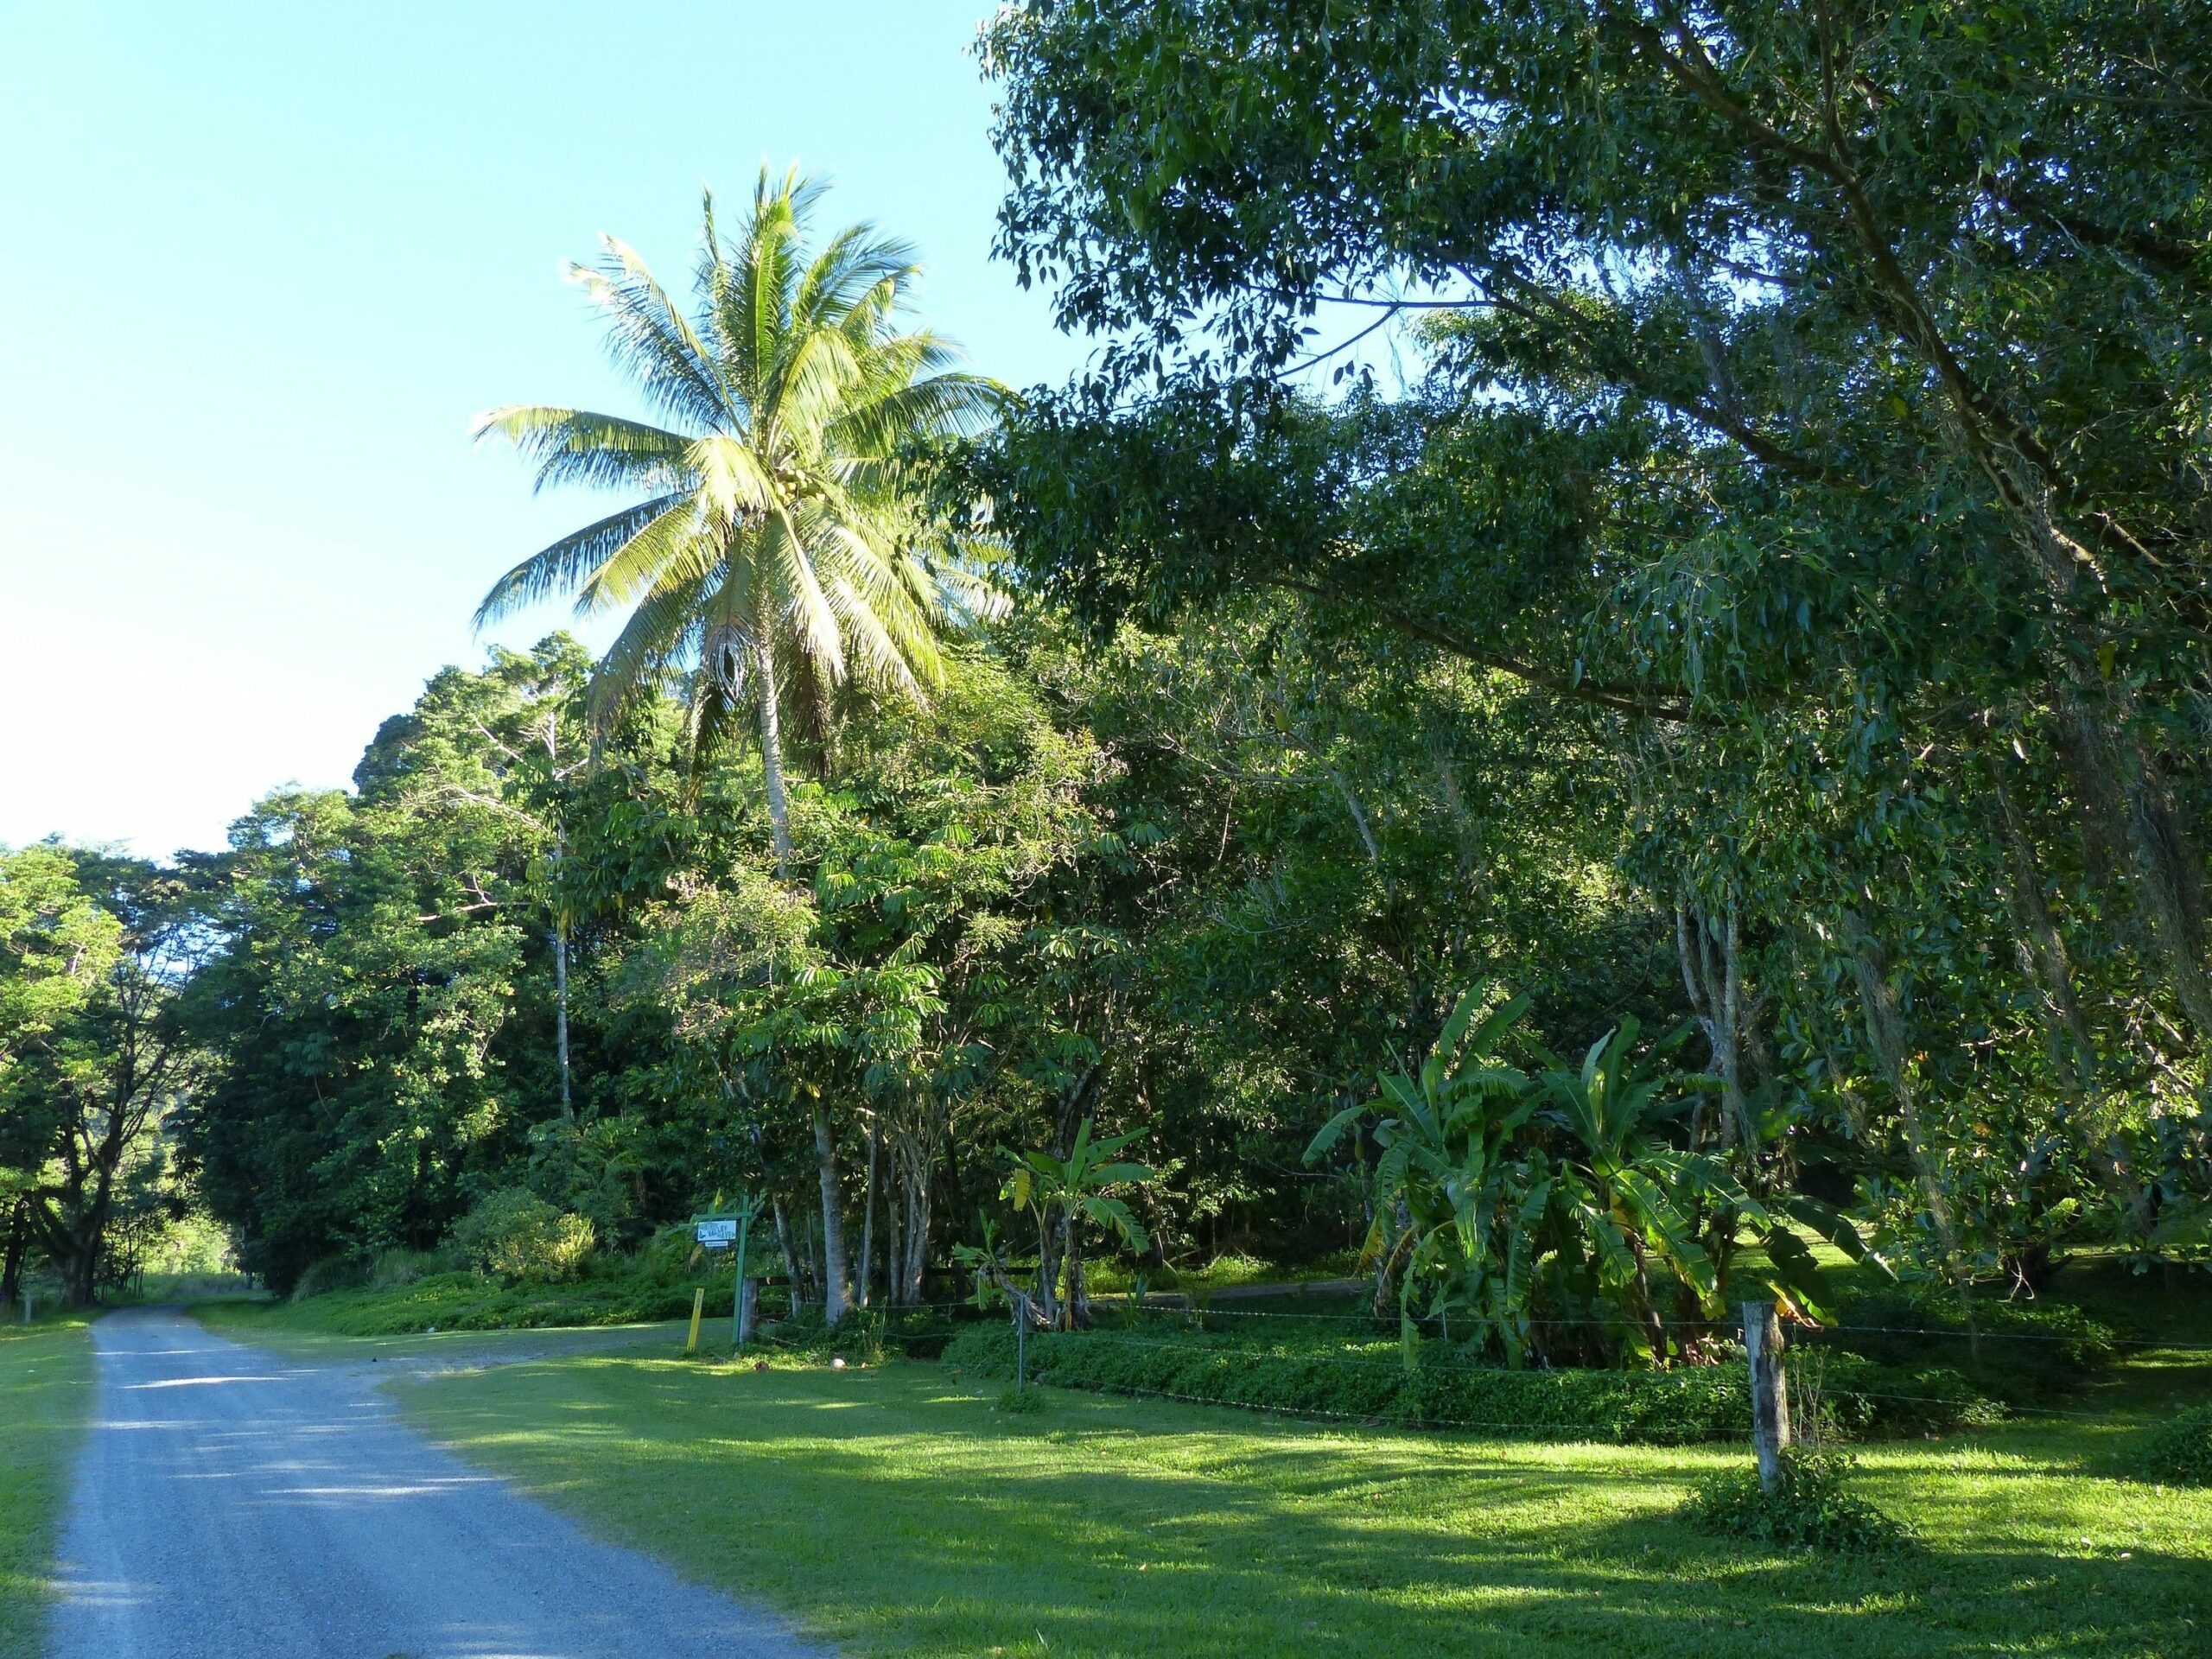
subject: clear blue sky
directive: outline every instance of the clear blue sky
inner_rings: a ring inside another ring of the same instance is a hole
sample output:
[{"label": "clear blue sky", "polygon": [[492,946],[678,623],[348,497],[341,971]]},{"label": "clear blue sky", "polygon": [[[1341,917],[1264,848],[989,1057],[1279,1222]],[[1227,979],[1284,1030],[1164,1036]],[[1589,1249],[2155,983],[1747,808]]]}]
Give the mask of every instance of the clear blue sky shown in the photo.
[{"label": "clear blue sky", "polygon": [[[763,159],[831,176],[825,220],[873,218],[923,248],[922,310],[985,371],[1020,384],[1061,380],[1085,355],[988,254],[1001,176],[985,136],[990,102],[969,51],[985,0],[737,1],[632,8],[550,3],[261,6],[0,3],[0,229],[8,241],[0,355],[0,844],[46,836],[127,842],[144,855],[222,844],[226,823],[276,785],[343,785],[368,737],[444,663],[480,659],[469,612],[499,571],[590,514],[594,500],[574,493],[533,499],[512,453],[467,442],[469,416],[499,403],[543,401],[631,408],[560,262],[591,255],[602,229],[622,236],[671,278],[689,269],[701,185],[746,193]],[[525,644],[564,619],[551,608],[499,636]]]}]

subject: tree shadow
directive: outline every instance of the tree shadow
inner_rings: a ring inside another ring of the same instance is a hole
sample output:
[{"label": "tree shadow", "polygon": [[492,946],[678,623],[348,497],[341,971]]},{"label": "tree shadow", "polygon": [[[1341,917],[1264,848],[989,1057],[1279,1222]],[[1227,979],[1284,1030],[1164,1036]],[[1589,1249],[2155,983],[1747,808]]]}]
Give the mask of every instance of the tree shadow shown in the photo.
[{"label": "tree shadow", "polygon": [[[1219,1412],[1063,1396],[1041,1417],[1011,1424],[972,1397],[893,1372],[827,1382],[804,1373],[733,1377],[596,1360],[435,1386],[437,1432],[531,1484],[569,1491],[588,1518],[739,1596],[766,1596],[841,1640],[878,1651],[1050,1651],[1253,1659],[1255,1652],[1414,1654],[1982,1655],[1996,1649],[2109,1656],[2197,1653],[2211,1571],[2203,1558],[2138,1548],[2124,1560],[1974,1534],[1888,1557],[1823,1557],[1702,1539],[1672,1517],[1686,1486],[1738,1452],[1525,1444],[1301,1427]],[[667,1504],[734,1506],[728,1528],[671,1529]]]}]

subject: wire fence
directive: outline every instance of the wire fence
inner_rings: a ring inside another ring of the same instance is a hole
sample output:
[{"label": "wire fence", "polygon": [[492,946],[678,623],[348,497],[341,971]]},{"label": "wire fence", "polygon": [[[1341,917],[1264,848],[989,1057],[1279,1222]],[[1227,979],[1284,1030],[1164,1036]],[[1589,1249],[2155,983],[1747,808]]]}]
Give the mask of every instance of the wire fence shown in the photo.
[{"label": "wire fence", "polygon": [[[1741,1397],[1741,1421],[1721,1422],[1708,1394],[1695,1427],[1675,1429],[1652,1421],[1653,1400],[1610,1414],[1601,1401],[1570,1421],[1439,1412],[1432,1404],[1453,1377],[1495,1376],[1505,1370],[1496,1357],[1474,1353],[1469,1339],[1491,1329],[1487,1321],[1407,1316],[1396,1311],[1224,1308],[1192,1297],[1180,1301],[1107,1294],[1089,1302],[1089,1327],[1078,1332],[1048,1329],[1026,1296],[1016,1309],[995,1296],[876,1306],[861,1311],[884,1342],[931,1356],[960,1331],[1014,1321],[1038,1337],[1075,1338],[1084,1348],[1180,1355],[1214,1362],[1294,1363],[1309,1380],[1314,1369],[1376,1380],[1390,1371],[1410,1378],[1408,1389],[1382,1409],[1345,1409],[1325,1399],[1273,1400],[1247,1376],[1217,1392],[1192,1393],[1160,1375],[1133,1381],[1112,1366],[1071,1370],[1045,1349],[1016,1366],[1017,1388],[1031,1376],[1097,1393],[1245,1410],[1297,1420],[1564,1440],[1674,1445],[1752,1440],[1750,1392]],[[1895,1348],[1898,1344],[1967,1344],[1974,1373],[1962,1394],[1866,1386],[1812,1372],[1808,1398],[1843,1407],[1877,1408],[1858,1421],[1926,1419],[1977,1432],[2005,1424],[2112,1422],[2109,1414],[2040,1403],[2035,1388],[1984,1387],[1990,1355],[2049,1353],[2064,1369],[2082,1373],[2119,1351],[2212,1354],[2212,1343],[2090,1331],[2031,1332],[1840,1321],[1790,1326],[1789,1344],[1798,1356]],[[1599,1333],[1614,1340],[1649,1328],[1618,1316],[1518,1320],[1522,1330],[1544,1333]],[[1742,1322],[1731,1318],[1664,1320],[1666,1336],[1690,1343],[1738,1338]],[[1531,1368],[1560,1378],[1627,1378],[1639,1374],[1563,1365],[1554,1370],[1539,1357]],[[775,1332],[776,1316],[764,1306],[759,1338],[773,1347],[804,1348],[808,1337]],[[1418,1348],[1396,1354],[1376,1350],[1402,1344],[1409,1328],[1421,1340]],[[785,1321],[810,1311],[786,1300]],[[1690,1383],[1702,1367],[1672,1372]],[[1456,1324],[1462,1348],[1447,1347]],[[1350,1391],[1373,1392],[1373,1381]]]},{"label": "wire fence", "polygon": [[[1363,1312],[1325,1313],[1226,1308],[1162,1302],[1133,1303],[1109,1296],[1091,1299],[1086,1312],[1095,1331],[1102,1319],[1176,1325],[1192,1330],[1211,1330],[1213,1321],[1286,1323],[1302,1328],[1329,1325],[1369,1332],[1380,1339],[1397,1339],[1408,1325],[1423,1336],[1449,1337],[1452,1320],[1434,1316]],[[2212,1343],[2111,1332],[2029,1332],[1985,1328],[1866,1325],[1840,1321],[1794,1324],[1788,1328],[1790,1340],[1800,1344],[1861,1337],[1987,1344],[2064,1344],[2082,1348],[2111,1347],[2182,1353],[2212,1353]],[[1006,1319],[1008,1312],[1003,1300],[984,1305],[968,1299],[872,1305],[856,1311],[888,1321],[925,1313],[944,1314],[950,1324]],[[1627,1318],[1520,1319],[1509,1323],[1528,1330],[1596,1331],[1616,1335],[1642,1334],[1650,1328]],[[1737,1333],[1741,1329],[1739,1319],[1665,1319],[1662,1322],[1666,1333]],[[782,1317],[793,1318],[818,1304],[785,1300]],[[1470,1316],[1459,1322],[1462,1330],[1486,1330],[1491,1322]]]}]

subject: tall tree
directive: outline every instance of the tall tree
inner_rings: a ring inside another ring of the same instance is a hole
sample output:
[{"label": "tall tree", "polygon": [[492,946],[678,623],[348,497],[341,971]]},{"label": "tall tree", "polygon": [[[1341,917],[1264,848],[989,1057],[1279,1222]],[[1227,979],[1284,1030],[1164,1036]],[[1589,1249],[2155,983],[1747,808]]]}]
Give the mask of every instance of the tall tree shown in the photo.
[{"label": "tall tree", "polygon": [[[806,221],[822,188],[791,172],[778,182],[764,170],[745,221],[725,240],[707,198],[692,315],[678,309],[639,256],[611,238],[597,266],[571,270],[611,322],[614,354],[668,426],[566,408],[516,405],[486,416],[478,432],[512,440],[536,467],[538,486],[571,481],[646,491],[645,499],[563,538],[511,570],[486,596],[478,620],[490,620],[559,591],[574,594],[580,613],[627,611],[629,620],[594,673],[594,705],[605,719],[630,690],[676,671],[689,675],[696,741],[747,701],[755,712],[778,873],[786,874],[792,850],[785,774],[785,717],[822,735],[832,689],[851,677],[915,693],[942,673],[935,632],[953,609],[988,602],[988,592],[957,558],[957,535],[926,511],[908,462],[918,448],[982,427],[1001,400],[992,382],[953,370],[954,348],[930,330],[900,327],[917,265],[910,246],[855,224],[809,250]],[[816,1107],[830,1319],[844,1313],[846,1273],[831,1123]]]},{"label": "tall tree", "polygon": [[899,327],[917,267],[912,249],[860,223],[808,249],[808,213],[822,188],[792,174],[776,182],[764,170],[751,209],[734,237],[723,238],[707,198],[692,314],[679,309],[638,254],[611,237],[597,265],[570,270],[609,321],[613,353],[667,425],[565,408],[513,405],[483,416],[477,432],[512,441],[536,467],[537,487],[571,482],[645,491],[645,499],[556,542],[502,576],[479,608],[485,623],[560,593],[572,595],[582,615],[627,612],[626,626],[596,667],[594,704],[603,718],[633,689],[674,671],[688,674],[700,734],[725,709],[749,701],[756,715],[777,856],[790,857],[783,719],[787,711],[819,730],[830,689],[854,674],[913,692],[941,674],[936,631],[954,607],[988,603],[988,590],[958,561],[957,540],[924,512],[908,462],[913,449],[986,424],[1002,397],[993,382],[950,369],[957,350],[934,332]]},{"label": "tall tree", "polygon": [[0,925],[7,928],[0,954],[0,1157],[14,1166],[5,1277],[20,1271],[26,1243],[41,1248],[58,1272],[72,1305],[88,1305],[97,1294],[117,1205],[132,1165],[147,1156],[150,1137],[191,1088],[199,1068],[197,1050],[173,1008],[194,931],[181,880],[143,861],[46,846],[13,855],[0,868]]}]

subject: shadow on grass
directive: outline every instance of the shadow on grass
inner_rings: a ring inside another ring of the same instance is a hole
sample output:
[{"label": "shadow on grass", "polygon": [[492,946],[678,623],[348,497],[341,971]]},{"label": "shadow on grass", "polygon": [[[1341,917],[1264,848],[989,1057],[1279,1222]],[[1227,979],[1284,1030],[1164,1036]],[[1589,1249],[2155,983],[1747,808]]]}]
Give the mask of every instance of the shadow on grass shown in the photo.
[{"label": "shadow on grass", "polygon": [[1922,1548],[1892,1559],[1787,1555],[1701,1538],[1671,1517],[1691,1483],[1741,1452],[1514,1443],[1255,1422],[1240,1414],[1058,1394],[1044,1413],[1008,1419],[923,1365],[861,1373],[735,1372],[635,1360],[519,1366],[406,1390],[405,1400],[440,1438],[707,1581],[776,1605],[858,1651],[1179,1656],[1251,1659],[1284,1654],[1978,1655],[2003,1650],[2140,1656],[2202,1652],[2212,1499],[2162,1548],[2148,1490],[2126,1499],[2042,1462],[1982,1468],[1955,1449],[1889,1450],[1867,1475],[1876,1500],[1927,1523]]}]

